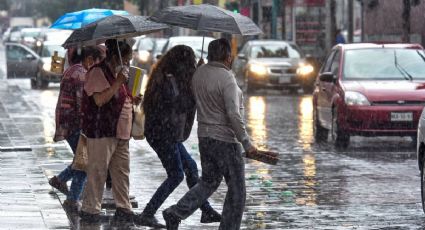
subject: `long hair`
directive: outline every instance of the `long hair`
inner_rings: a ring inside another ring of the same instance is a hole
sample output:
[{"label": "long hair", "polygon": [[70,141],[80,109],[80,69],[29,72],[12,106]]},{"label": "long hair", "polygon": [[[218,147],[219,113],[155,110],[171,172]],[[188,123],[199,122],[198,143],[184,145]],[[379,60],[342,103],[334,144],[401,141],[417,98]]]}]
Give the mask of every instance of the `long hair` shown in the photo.
[{"label": "long hair", "polygon": [[151,111],[156,106],[161,106],[162,94],[163,86],[166,80],[166,75],[171,74],[175,77],[180,94],[192,94],[191,87],[191,81],[196,68],[196,61],[194,52],[189,46],[181,45],[177,45],[167,52],[156,64],[153,68],[150,74],[148,83],[147,84],[143,102],[143,107],[145,112]]}]

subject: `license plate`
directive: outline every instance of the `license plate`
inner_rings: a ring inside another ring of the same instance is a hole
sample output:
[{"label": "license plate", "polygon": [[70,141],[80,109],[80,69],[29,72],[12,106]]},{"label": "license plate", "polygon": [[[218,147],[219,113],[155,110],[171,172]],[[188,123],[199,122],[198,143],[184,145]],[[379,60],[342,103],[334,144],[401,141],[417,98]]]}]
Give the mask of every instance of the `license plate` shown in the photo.
[{"label": "license plate", "polygon": [[392,112],[391,115],[391,121],[413,121],[413,114],[411,112],[401,113],[396,112]]},{"label": "license plate", "polygon": [[279,77],[279,83],[290,83],[290,80],[292,80],[288,77]]}]

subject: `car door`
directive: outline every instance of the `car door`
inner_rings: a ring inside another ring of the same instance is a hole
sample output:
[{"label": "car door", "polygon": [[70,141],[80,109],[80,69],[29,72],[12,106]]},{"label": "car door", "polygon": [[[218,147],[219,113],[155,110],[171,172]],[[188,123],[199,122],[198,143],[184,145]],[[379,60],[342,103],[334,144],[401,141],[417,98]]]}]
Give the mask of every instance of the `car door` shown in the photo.
[{"label": "car door", "polygon": [[[317,94],[317,108],[318,118],[322,126],[327,127],[325,128],[330,128],[331,124],[332,114],[331,107],[331,103],[329,95],[329,90],[331,90],[333,84],[328,82],[322,81],[321,81],[319,77],[317,82],[319,89],[319,90]],[[327,72],[331,72],[331,70],[333,63],[334,58],[337,52],[337,50],[333,50],[328,56],[324,65],[320,72],[320,74]]]},{"label": "car door", "polygon": [[6,44],[6,56],[7,74],[8,78],[12,78],[31,77],[35,75],[37,70],[38,62],[38,56],[27,48],[23,46],[16,44]]}]

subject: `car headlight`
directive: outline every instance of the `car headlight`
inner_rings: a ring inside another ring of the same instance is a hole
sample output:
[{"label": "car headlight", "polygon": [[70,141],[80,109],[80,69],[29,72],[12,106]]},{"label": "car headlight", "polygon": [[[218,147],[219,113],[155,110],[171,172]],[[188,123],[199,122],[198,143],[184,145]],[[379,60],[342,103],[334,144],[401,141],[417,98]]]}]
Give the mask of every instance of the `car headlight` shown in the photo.
[{"label": "car headlight", "polygon": [[140,51],[138,57],[141,62],[147,62],[149,58],[150,54],[148,51],[144,50],[142,51]]},{"label": "car headlight", "polygon": [[49,62],[45,62],[47,63],[43,63],[43,69],[46,71],[51,71],[51,63]]},{"label": "car headlight", "polygon": [[258,75],[265,75],[267,72],[267,68],[265,66],[257,64],[251,64],[249,68],[250,72],[254,73]]},{"label": "car headlight", "polygon": [[346,105],[351,106],[355,106],[353,105],[360,106],[369,106],[370,104],[370,103],[366,97],[362,94],[358,92],[348,91],[345,94],[345,99],[344,97],[345,103]]},{"label": "car headlight", "polygon": [[314,67],[313,66],[309,64],[301,63],[297,69],[296,73],[299,75],[303,75],[304,76],[309,74],[313,72],[314,71]]}]

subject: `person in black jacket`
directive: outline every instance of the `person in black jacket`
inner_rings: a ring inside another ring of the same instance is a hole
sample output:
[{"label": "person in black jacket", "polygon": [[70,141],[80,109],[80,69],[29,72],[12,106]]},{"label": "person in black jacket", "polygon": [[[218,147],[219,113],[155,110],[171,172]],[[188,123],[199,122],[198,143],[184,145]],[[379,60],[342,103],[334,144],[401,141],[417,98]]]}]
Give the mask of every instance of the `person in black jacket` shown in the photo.
[{"label": "person in black jacket", "polygon": [[[141,214],[135,220],[136,224],[154,227],[166,227],[162,224],[160,224],[154,215],[167,198],[182,181],[186,174],[186,181],[189,188],[193,187],[199,180],[197,164],[187,151],[182,143],[189,137],[194,120],[196,109],[196,105],[191,86],[192,77],[196,69],[196,61],[194,53],[190,47],[183,45],[178,45],[169,50],[160,60],[154,68],[151,73],[144,96],[143,107],[145,114],[145,136],[150,146],[154,149],[167,173],[167,178],[159,187]],[[201,223],[221,222],[221,215],[212,208],[207,201],[199,208],[202,210]]]}]

